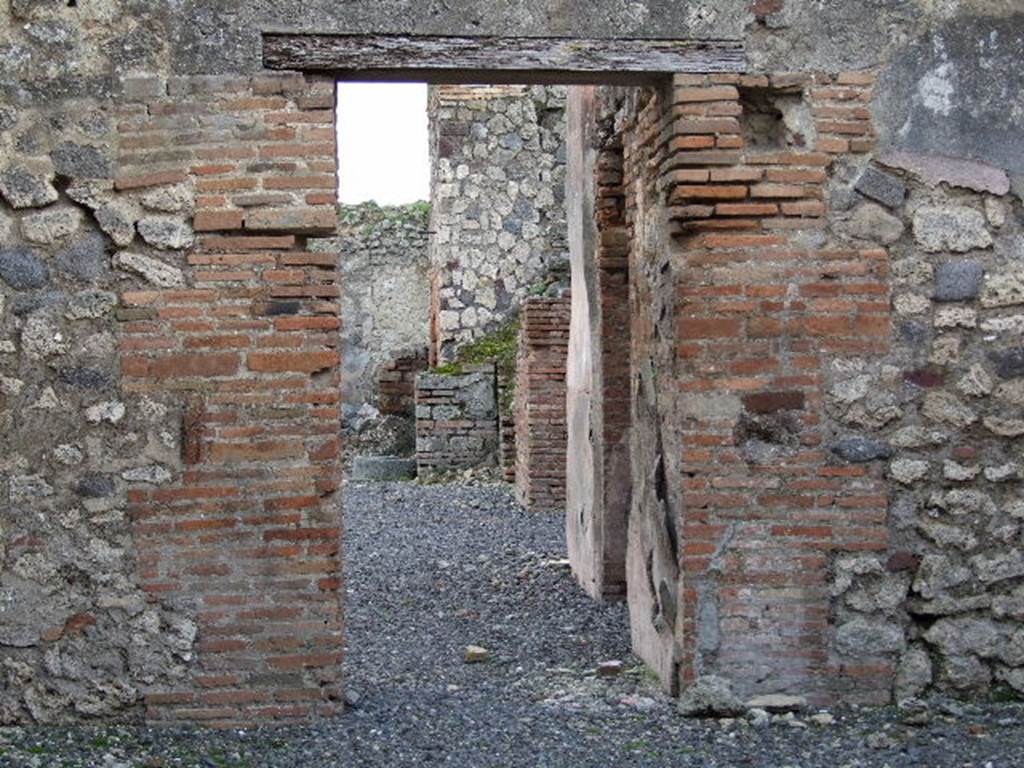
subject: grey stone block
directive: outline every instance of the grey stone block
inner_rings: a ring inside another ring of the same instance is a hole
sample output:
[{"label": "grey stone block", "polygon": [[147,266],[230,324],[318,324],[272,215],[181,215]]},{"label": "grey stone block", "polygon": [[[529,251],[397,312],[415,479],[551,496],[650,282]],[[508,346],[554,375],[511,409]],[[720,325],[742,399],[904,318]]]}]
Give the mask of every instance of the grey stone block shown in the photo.
[{"label": "grey stone block", "polygon": [[906,321],[897,324],[897,331],[901,340],[906,343],[917,346],[921,346],[929,342],[933,334],[931,328],[920,323],[912,321]]},{"label": "grey stone block", "polygon": [[106,271],[107,257],[107,243],[105,238],[98,234],[91,234],[79,240],[57,256],[56,261],[59,270],[84,282],[94,281]]},{"label": "grey stone block", "polygon": [[891,208],[896,208],[903,204],[906,194],[906,188],[902,181],[893,175],[884,172],[874,167],[868,167],[856,183],[856,190],[861,194]]},{"label": "grey stone block", "polygon": [[50,277],[48,268],[29,250],[25,248],[0,249],[0,279],[16,290],[32,290],[42,288],[49,282]]},{"label": "grey stone block", "polygon": [[0,194],[8,203],[14,209],[41,207],[56,201],[59,196],[56,190],[46,176],[34,173],[26,168],[18,166],[9,168],[0,175]]},{"label": "grey stone block", "polygon": [[1024,376],[1024,347],[1018,347],[1016,348],[989,353],[989,358],[995,365],[996,369],[996,373],[1000,378],[1007,379],[1015,378]]},{"label": "grey stone block", "polygon": [[376,482],[406,480],[414,479],[417,475],[416,460],[412,458],[406,458],[391,456],[356,456],[353,462],[351,478],[353,481],[366,482]]},{"label": "grey stone block", "polygon": [[12,314],[19,317],[28,315],[42,308],[62,306],[68,302],[67,294],[59,291],[48,291],[17,295],[12,303],[11,310]]},{"label": "grey stone block", "polygon": [[18,110],[10,106],[0,107],[0,131],[7,131],[14,127],[18,121]]},{"label": "grey stone block", "polygon": [[961,253],[990,247],[993,241],[987,227],[985,216],[978,210],[966,206],[956,205],[923,205],[916,210],[913,220],[914,237],[926,253],[940,253],[946,251]]},{"label": "grey stone block", "polygon": [[457,407],[452,405],[439,405],[433,407],[432,418],[436,421],[450,421],[462,418],[461,410]]},{"label": "grey stone block", "polygon": [[35,244],[50,245],[63,240],[77,232],[81,225],[82,216],[78,208],[70,206],[57,206],[26,215],[21,218],[21,233],[25,240]]},{"label": "grey stone block", "polygon": [[87,290],[70,297],[65,313],[65,317],[70,320],[97,319],[105,316],[114,310],[118,303],[117,295],[111,292],[92,290]]},{"label": "grey stone block", "polygon": [[122,201],[115,201],[98,206],[94,213],[97,222],[102,230],[119,246],[126,246],[132,243],[136,233],[134,218],[134,213],[131,206]]},{"label": "grey stone block", "polygon": [[77,490],[80,495],[86,498],[104,498],[112,496],[115,492],[116,488],[116,484],[114,480],[110,475],[96,474],[89,474],[82,478],[78,485]]},{"label": "grey stone block", "polygon": [[137,225],[138,232],[147,243],[161,250],[178,250],[190,247],[194,241],[194,234],[190,225],[180,219],[169,216],[150,216],[140,220]]},{"label": "grey stone block", "polygon": [[863,437],[849,437],[841,440],[834,444],[831,449],[834,454],[847,461],[854,463],[861,463],[890,458],[893,454],[892,448],[885,443],[868,439]]},{"label": "grey stone block", "polygon": [[856,209],[842,228],[847,233],[854,237],[861,239],[875,241],[885,245],[889,245],[898,241],[903,234],[905,229],[903,222],[898,218],[890,214],[882,207],[873,203],[865,202]]},{"label": "grey stone block", "polygon": [[933,298],[937,301],[962,301],[975,299],[979,295],[984,273],[983,265],[979,261],[967,260],[957,260],[944,263],[937,268],[935,276],[935,289]]},{"label": "grey stone block", "polygon": [[860,200],[854,189],[845,185],[840,185],[832,189],[829,193],[829,206],[832,211],[844,211],[852,209]]},{"label": "grey stone block", "polygon": [[106,389],[111,386],[112,379],[106,372],[94,368],[78,367],[60,369],[60,377],[63,382],[73,387],[93,390]]},{"label": "grey stone block", "polygon": [[111,174],[111,163],[109,159],[101,149],[95,146],[78,144],[68,141],[59,145],[50,155],[57,173],[65,176],[77,178],[109,178]]},{"label": "grey stone block", "polygon": [[423,436],[416,439],[416,450],[418,454],[429,453],[440,450],[444,447],[442,442],[439,438],[431,436]]}]

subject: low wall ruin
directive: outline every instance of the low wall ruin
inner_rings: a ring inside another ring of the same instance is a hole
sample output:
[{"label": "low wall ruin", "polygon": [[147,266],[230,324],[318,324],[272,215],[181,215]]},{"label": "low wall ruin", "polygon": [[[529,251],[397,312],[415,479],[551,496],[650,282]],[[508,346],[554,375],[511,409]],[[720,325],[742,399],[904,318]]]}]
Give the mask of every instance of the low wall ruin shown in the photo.
[{"label": "low wall ruin", "polygon": [[416,379],[416,456],[418,472],[422,478],[440,472],[496,465],[498,446],[498,406],[496,394],[496,373],[493,365],[467,366],[457,372],[447,373],[432,371],[419,374]]}]

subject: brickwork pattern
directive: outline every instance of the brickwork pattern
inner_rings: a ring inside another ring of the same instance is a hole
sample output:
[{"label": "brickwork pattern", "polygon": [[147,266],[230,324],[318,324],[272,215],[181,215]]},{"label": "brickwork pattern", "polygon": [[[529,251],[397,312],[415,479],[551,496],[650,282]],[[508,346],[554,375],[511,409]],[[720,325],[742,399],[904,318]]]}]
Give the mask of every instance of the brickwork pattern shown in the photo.
[{"label": "brickwork pattern", "polygon": [[[977,3],[915,12],[904,0],[874,3],[871,13],[849,13],[850,4],[757,3],[755,14],[710,12],[722,4],[650,3],[650,14],[622,14],[622,3],[600,1],[515,18],[521,33],[669,36],[743,41],[750,61],[796,68],[884,65],[884,87],[874,95],[869,73],[678,78],[670,92],[611,95],[621,103],[629,258],[633,499],[630,518],[630,600],[636,646],[671,685],[714,671],[754,686],[857,701],[938,691],[980,697],[1003,685],[1024,693],[1020,449],[1024,376],[1021,188],[1021,134],[1012,105],[1020,90],[1018,17],[975,12]],[[341,643],[336,452],[338,288],[333,264],[307,238],[334,232],[331,81],[261,74],[260,31],[289,22],[292,3],[15,2],[0,8],[0,320],[0,724],[136,719],[226,723],[335,712]],[[363,4],[306,2],[310,29],[457,32],[466,22],[429,4]],[[539,208],[503,179],[514,218],[490,229],[512,250]],[[508,7],[477,3],[479,35],[509,30]],[[452,312],[491,304],[467,270],[449,284],[474,293]],[[870,109],[901,150],[874,152]],[[495,134],[514,152],[516,131],[497,120]],[[481,166],[505,156],[481,139]],[[535,191],[556,195],[553,172]]]},{"label": "brickwork pattern", "polygon": [[301,718],[340,710],[341,635],[339,477],[339,297],[335,254],[307,251],[304,235],[333,231],[335,175],[333,82],[294,77],[198,78],[176,82],[168,93],[121,107],[119,174],[116,188],[156,190],[183,183],[195,187],[195,246],[187,252],[182,286],[122,293],[123,319],[119,329],[123,390],[134,393],[178,393],[189,400],[182,428],[183,473],[164,487],[136,486],[127,491],[139,580],[153,600],[192,605],[198,629],[194,660],[183,685],[146,692],[147,718],[225,723],[267,718]]},{"label": "brickwork pattern", "polygon": [[598,289],[600,301],[601,388],[603,481],[602,498],[605,529],[602,593],[606,598],[624,598],[626,591],[625,551],[630,499],[628,489],[630,406],[630,372],[631,332],[629,289],[629,251],[632,233],[626,219],[623,168],[623,148],[617,139],[613,139],[598,155],[595,171],[597,196],[595,203],[596,222],[599,234],[596,252]]},{"label": "brickwork pattern", "polygon": [[504,377],[499,374],[498,381],[499,419],[499,462],[502,469],[502,475],[504,482],[511,484],[515,483],[517,451],[516,442],[516,421],[515,414],[511,408],[503,407],[506,402],[514,403],[515,393],[507,391],[511,385],[504,381]]},{"label": "brickwork pattern", "polygon": [[[669,202],[685,204],[675,215],[686,235],[686,263],[678,296],[678,341],[684,392],[727,394],[739,400],[736,418],[714,418],[713,408],[696,409],[685,424],[684,471],[700,475],[687,482],[689,515],[682,528],[682,571],[695,582],[684,588],[684,677],[710,661],[739,680],[757,680],[770,662],[776,686],[809,692],[819,698],[866,702],[887,702],[896,661],[891,651],[843,657],[835,652],[830,621],[828,570],[836,552],[884,551],[888,544],[886,491],[880,467],[837,466],[822,446],[823,372],[832,356],[843,354],[879,355],[887,349],[892,329],[888,254],[879,248],[827,250],[799,247],[787,234],[821,227],[823,186],[834,155],[872,149],[871,122],[862,106],[870,100],[873,77],[852,73],[835,79],[810,77],[676,79],[673,131],[678,137],[662,167],[668,172]],[[745,151],[732,119],[715,113],[736,109],[737,87],[769,85],[776,90],[801,89],[816,119],[817,145]],[[708,599],[708,580],[716,583],[721,640],[713,655],[699,646],[697,623]],[[697,152],[716,164],[699,183],[688,172]],[[709,207],[714,200],[714,218],[691,218],[690,204]],[[715,130],[715,149],[690,150],[687,141],[704,144],[711,128]],[[762,444],[779,446],[761,456],[752,453]]]},{"label": "brickwork pattern", "polygon": [[415,415],[416,376],[428,368],[428,351],[424,349],[416,353],[400,357],[384,365],[378,377],[378,408],[383,415],[405,416]]},{"label": "brickwork pattern", "polygon": [[[627,212],[631,217],[651,215],[653,194],[663,195],[678,242],[671,264],[649,264],[642,238],[631,259],[635,391],[653,387],[654,397],[675,399],[681,436],[681,462],[671,453],[671,436],[649,416],[641,430],[634,424],[634,447],[657,467],[652,481],[636,476],[633,520],[649,505],[667,505],[669,518],[662,530],[630,532],[639,538],[630,557],[644,557],[660,547],[666,595],[648,595],[681,643],[680,683],[719,670],[750,691],[770,668],[773,688],[805,693],[818,700],[887,701],[896,658],[890,648],[835,649],[829,593],[829,572],[836,553],[884,551],[888,545],[886,488],[880,467],[839,466],[823,447],[823,375],[832,356],[847,354],[880,355],[888,348],[892,327],[885,249],[808,247],[806,233],[823,228],[825,182],[835,156],[872,149],[872,127],[863,105],[870,100],[873,77],[852,72],[835,78],[815,75],[676,77],[672,90],[644,104],[624,136]],[[750,128],[744,93],[765,88],[770,95],[799,91],[801,105],[813,115],[813,128],[765,146]],[[667,358],[654,329],[676,340]],[[675,271],[668,298],[661,271]],[[663,477],[681,479],[681,492],[665,486]],[[669,646],[666,629],[654,630],[663,649]],[[661,376],[669,376],[679,394],[671,396]],[[661,169],[657,180],[645,171],[654,163]]]},{"label": "brickwork pattern", "polygon": [[571,303],[569,298],[533,298],[523,303],[520,313],[520,328],[515,407],[516,437],[516,460],[515,479],[517,498],[530,511],[563,511],[565,507],[567,429],[566,424],[566,369]]}]

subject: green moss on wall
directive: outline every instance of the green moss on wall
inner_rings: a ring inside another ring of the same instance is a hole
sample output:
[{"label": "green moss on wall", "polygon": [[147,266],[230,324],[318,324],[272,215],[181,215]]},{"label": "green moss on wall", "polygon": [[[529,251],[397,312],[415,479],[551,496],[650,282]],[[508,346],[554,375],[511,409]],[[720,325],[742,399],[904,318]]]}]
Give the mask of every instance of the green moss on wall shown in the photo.
[{"label": "green moss on wall", "polygon": [[513,407],[516,378],[516,365],[520,325],[518,320],[514,319],[490,333],[460,348],[455,360],[437,368],[432,372],[444,375],[458,375],[464,373],[466,366],[494,363],[498,377],[503,385],[499,407],[503,415],[510,415]]},{"label": "green moss on wall", "polygon": [[382,206],[372,201],[356,205],[340,205],[338,211],[340,230],[357,231],[359,237],[369,236],[380,230],[406,226],[422,229],[428,228],[431,206],[430,202],[420,201],[401,206]]}]

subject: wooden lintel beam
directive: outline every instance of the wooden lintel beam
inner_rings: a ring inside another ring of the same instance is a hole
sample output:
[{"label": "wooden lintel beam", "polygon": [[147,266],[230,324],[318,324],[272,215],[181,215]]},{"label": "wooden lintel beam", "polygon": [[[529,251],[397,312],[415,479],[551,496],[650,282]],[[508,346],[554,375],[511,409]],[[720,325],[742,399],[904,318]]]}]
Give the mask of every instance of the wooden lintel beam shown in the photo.
[{"label": "wooden lintel beam", "polygon": [[729,41],[674,41],[670,40],[473,37],[350,34],[332,35],[268,32],[263,35],[264,64],[268,69],[332,72],[342,79],[392,80],[424,80],[430,82],[541,82],[575,84],[586,83],[645,83],[671,73],[742,72],[747,68],[742,44]]}]

